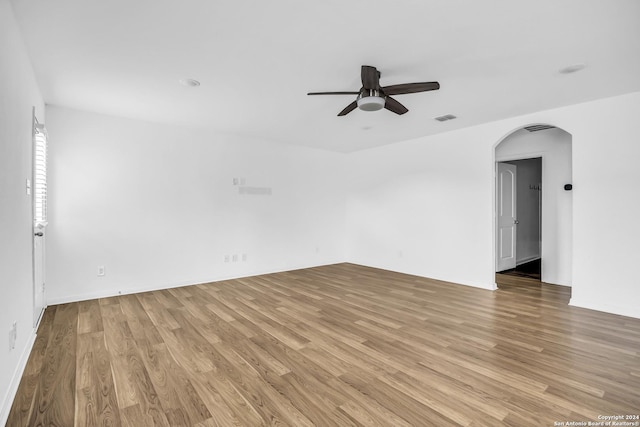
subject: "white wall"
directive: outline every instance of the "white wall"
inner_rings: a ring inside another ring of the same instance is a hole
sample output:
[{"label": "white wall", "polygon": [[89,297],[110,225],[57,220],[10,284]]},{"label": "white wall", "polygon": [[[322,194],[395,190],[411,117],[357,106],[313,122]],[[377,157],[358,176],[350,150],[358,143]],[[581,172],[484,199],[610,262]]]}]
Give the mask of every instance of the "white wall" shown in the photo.
[{"label": "white wall", "polygon": [[[250,140],[55,107],[47,107],[48,127],[50,142],[50,203],[47,247],[48,301],[53,303],[176,286],[338,262],[344,259],[345,190],[343,183],[342,155],[336,153]],[[272,195],[239,195],[239,186],[233,186],[233,178],[245,179],[245,186],[271,188]],[[238,255],[238,262],[225,262],[225,255]],[[97,268],[105,265],[105,277],[97,277]]]},{"label": "white wall", "polygon": [[573,171],[573,235],[572,304],[640,318],[640,285],[635,266],[640,257],[640,199],[637,184],[640,180],[640,170],[636,166],[640,153],[636,123],[640,113],[640,92],[541,112],[354,153],[348,155],[351,187],[347,207],[348,261],[490,289],[494,288],[494,147],[509,134],[529,124],[548,123],[563,129],[572,135]]},{"label": "white wall", "polygon": [[628,95],[575,106],[566,121],[573,138],[573,198],[574,232],[573,249],[574,257],[572,305],[640,317],[640,279],[637,273],[637,266],[640,256],[640,193],[638,186],[640,171],[637,164],[640,157],[640,143],[637,126],[640,115],[640,92]]},{"label": "white wall", "polygon": [[496,148],[496,161],[511,159],[541,156],[543,174],[542,193],[542,280],[548,283],[572,286],[572,205],[573,191],[564,191],[564,184],[572,184],[571,135],[560,129],[551,129],[532,133],[525,130],[520,130],[508,136]]},{"label": "white wall", "polygon": [[352,185],[347,207],[348,258],[352,262],[490,289],[494,289],[494,272],[486,267],[494,262],[491,247],[493,214],[489,204],[492,199],[493,171],[490,166],[492,161],[491,138],[478,132],[475,127],[462,130],[349,154],[350,181]]},{"label": "white wall", "polygon": [[[4,425],[28,355],[35,336],[33,328],[32,234],[31,197],[26,195],[25,184],[32,172],[32,109],[35,105],[38,118],[44,121],[44,105],[23,43],[8,0],[0,0],[0,296],[0,347],[0,425]],[[17,341],[14,349],[10,350],[8,344],[8,331],[13,321],[17,321]]]}]

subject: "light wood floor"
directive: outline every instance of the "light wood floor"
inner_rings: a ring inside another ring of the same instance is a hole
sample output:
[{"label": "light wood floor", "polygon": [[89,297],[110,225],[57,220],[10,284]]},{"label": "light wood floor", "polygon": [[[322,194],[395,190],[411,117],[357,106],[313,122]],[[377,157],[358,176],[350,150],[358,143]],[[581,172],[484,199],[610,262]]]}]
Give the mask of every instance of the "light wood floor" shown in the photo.
[{"label": "light wood floor", "polygon": [[640,413],[640,320],[568,307],[569,289],[511,277],[500,277],[500,290],[493,292],[348,264],[302,270],[49,307],[46,311],[9,418],[8,426],[255,426],[259,425],[322,426],[447,426],[554,426],[554,422],[597,421],[600,415],[631,415]]}]

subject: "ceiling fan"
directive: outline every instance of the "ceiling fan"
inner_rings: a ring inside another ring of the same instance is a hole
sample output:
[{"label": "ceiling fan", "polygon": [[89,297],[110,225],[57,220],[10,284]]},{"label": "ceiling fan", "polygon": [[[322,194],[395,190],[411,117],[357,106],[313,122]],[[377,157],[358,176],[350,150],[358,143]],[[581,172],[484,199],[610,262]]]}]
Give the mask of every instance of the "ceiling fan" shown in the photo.
[{"label": "ceiling fan", "polygon": [[388,110],[400,115],[405,113],[409,110],[390,95],[396,95],[423,92],[426,91],[437,90],[441,87],[438,82],[406,83],[381,87],[379,83],[380,73],[375,67],[371,66],[363,65],[361,69],[362,88],[358,91],[313,92],[311,92],[306,95],[357,95],[357,99],[350,104],[337,115],[342,117],[357,108],[366,111],[375,111],[385,108]]}]

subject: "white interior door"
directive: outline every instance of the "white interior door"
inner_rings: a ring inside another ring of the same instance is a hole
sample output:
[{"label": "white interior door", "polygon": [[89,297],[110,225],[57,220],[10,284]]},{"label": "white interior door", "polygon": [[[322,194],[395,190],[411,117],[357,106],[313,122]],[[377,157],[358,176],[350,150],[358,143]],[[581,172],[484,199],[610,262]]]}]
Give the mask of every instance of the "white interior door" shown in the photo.
[{"label": "white interior door", "polygon": [[516,248],[517,226],[516,198],[517,166],[505,163],[498,163],[497,178],[497,237],[496,272],[512,269],[516,267]]},{"label": "white interior door", "polygon": [[33,184],[32,188],[33,218],[33,283],[34,327],[37,325],[46,306],[45,293],[45,231],[47,223],[47,152],[48,146],[47,135],[45,127],[37,122],[34,107],[33,118]]}]

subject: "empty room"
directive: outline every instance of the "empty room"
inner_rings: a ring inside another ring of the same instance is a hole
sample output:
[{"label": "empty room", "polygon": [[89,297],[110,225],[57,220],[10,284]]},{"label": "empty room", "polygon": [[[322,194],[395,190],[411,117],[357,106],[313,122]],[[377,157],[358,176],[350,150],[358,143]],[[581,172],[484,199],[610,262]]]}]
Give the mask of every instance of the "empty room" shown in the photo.
[{"label": "empty room", "polygon": [[196,426],[640,426],[640,137],[640,4],[637,0],[587,1],[339,1],[0,0],[0,336],[0,426]]}]

